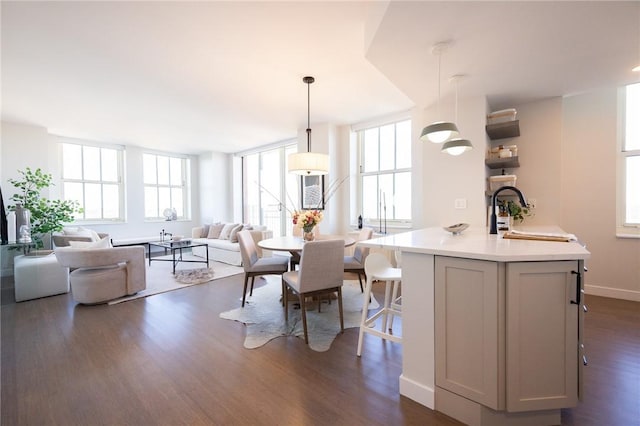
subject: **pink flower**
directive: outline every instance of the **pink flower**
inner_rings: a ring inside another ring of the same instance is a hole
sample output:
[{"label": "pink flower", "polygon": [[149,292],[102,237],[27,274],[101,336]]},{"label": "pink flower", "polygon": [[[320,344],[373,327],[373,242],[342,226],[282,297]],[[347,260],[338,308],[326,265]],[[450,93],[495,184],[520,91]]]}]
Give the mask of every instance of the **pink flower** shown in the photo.
[{"label": "pink flower", "polygon": [[318,210],[308,210],[304,211],[295,211],[292,216],[293,224],[300,228],[307,229],[312,228],[317,225],[322,221],[323,217],[323,213]]}]

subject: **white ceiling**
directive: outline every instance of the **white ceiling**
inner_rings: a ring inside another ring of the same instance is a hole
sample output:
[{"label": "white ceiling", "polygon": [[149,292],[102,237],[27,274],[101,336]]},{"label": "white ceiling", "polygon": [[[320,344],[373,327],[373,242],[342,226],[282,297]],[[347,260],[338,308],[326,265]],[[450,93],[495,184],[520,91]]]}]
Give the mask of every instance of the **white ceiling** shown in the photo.
[{"label": "white ceiling", "polygon": [[432,106],[437,100],[437,60],[430,48],[439,41],[453,40],[451,48],[442,56],[442,102],[450,102],[453,87],[445,81],[450,74],[468,74],[459,86],[460,98],[485,95],[494,110],[534,100],[638,81],[640,76],[629,69],[640,62],[640,2],[390,2],[183,2],[2,2],[1,33],[2,120],[47,127],[52,133],[178,152],[197,153],[208,151],[235,152],[295,137],[307,124],[307,88],[301,77],[312,74],[317,80],[311,87],[311,123],[351,124],[421,106]]}]

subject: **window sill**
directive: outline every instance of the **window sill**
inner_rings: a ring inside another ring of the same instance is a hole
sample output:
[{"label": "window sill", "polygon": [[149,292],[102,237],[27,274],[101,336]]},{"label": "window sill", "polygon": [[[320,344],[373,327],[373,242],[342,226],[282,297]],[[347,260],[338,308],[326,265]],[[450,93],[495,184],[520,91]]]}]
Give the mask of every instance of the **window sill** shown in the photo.
[{"label": "window sill", "polygon": [[186,218],[184,219],[169,220],[163,219],[145,219],[144,222],[147,223],[165,223],[184,222],[192,222],[192,219],[188,219]]},{"label": "window sill", "polygon": [[618,227],[616,230],[616,238],[625,239],[640,239],[640,227],[624,226],[626,227]]},{"label": "window sill", "polygon": [[115,219],[111,220],[77,220],[73,222],[73,225],[87,226],[98,225],[121,225],[126,223],[126,221],[122,219]]},{"label": "window sill", "polygon": [[640,234],[619,233],[616,233],[616,238],[625,239],[640,239]]}]

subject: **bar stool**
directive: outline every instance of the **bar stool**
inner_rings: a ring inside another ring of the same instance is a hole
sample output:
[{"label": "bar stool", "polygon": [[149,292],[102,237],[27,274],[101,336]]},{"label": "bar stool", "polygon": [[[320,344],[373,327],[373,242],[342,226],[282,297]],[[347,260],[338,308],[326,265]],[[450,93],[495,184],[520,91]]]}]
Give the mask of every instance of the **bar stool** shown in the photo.
[{"label": "bar stool", "polygon": [[[401,284],[401,280],[396,280],[393,285],[392,298],[390,303],[390,307],[395,310],[401,311],[401,305],[402,295],[398,296],[398,290]],[[394,253],[396,264],[396,268],[401,269],[401,253],[399,250],[395,250]],[[395,316],[393,314],[390,318],[388,330],[390,334],[392,331],[393,321]]]},{"label": "bar stool", "polygon": [[[367,333],[395,342],[401,343],[402,339],[401,336],[394,335],[389,332],[387,328],[388,317],[401,316],[400,306],[393,298],[391,294],[391,285],[392,283],[401,281],[401,268],[394,268],[386,257],[379,253],[372,253],[365,259],[365,273],[367,278],[366,283],[357,350],[357,356],[361,355],[363,336]],[[374,281],[385,281],[385,296],[382,308],[372,316],[368,317],[368,311],[372,289],[372,285]],[[381,330],[375,329],[375,321],[382,316],[382,325]],[[397,297],[397,288],[394,292]]]}]

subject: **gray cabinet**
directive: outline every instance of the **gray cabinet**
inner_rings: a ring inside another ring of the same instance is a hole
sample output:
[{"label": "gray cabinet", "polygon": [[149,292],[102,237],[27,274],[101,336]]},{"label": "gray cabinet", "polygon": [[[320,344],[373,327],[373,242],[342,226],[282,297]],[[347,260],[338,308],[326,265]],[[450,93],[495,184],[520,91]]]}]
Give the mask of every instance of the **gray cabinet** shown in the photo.
[{"label": "gray cabinet", "polygon": [[499,279],[499,263],[467,259],[437,256],[435,262],[435,319],[436,385],[442,388],[497,410],[504,406],[504,396],[500,401],[500,395],[504,389],[498,377],[504,377],[504,366],[499,365],[499,360],[504,358],[504,333],[501,329],[504,322],[504,279]]},{"label": "gray cabinet", "polygon": [[507,314],[506,343],[507,411],[514,412],[570,407],[578,404],[578,372],[579,366],[578,327],[577,284],[576,273],[579,269],[578,261],[558,261],[554,262],[519,262],[506,264],[506,306]]},{"label": "gray cabinet", "polygon": [[438,388],[446,390],[447,403],[455,404],[456,395],[475,402],[496,412],[529,412],[577,406],[582,363],[579,359],[579,333],[581,305],[576,299],[580,290],[577,273],[583,267],[582,261],[496,262],[438,256],[435,260],[435,338],[436,408]]}]

